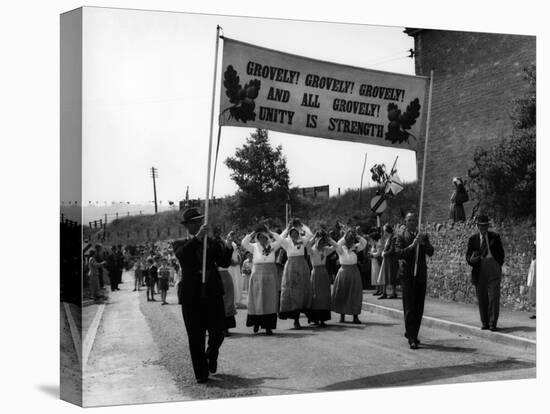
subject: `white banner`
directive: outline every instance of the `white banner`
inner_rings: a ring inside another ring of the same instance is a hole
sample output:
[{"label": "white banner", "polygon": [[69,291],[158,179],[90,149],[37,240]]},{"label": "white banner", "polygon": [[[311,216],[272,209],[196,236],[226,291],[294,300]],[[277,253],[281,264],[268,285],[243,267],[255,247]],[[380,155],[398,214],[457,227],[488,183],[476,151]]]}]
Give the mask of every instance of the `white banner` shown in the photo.
[{"label": "white banner", "polygon": [[357,142],[415,150],[425,117],[423,113],[427,110],[425,100],[429,78],[365,69],[317,60],[280,52],[233,40],[224,38],[221,96],[220,103],[220,125],[259,128],[294,134]]}]

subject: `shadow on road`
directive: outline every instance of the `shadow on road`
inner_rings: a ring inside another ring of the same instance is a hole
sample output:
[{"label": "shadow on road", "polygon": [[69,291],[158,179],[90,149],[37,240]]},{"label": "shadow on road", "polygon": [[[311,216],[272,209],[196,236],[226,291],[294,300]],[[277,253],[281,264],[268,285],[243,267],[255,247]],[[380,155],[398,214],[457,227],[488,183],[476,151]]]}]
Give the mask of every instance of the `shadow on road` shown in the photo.
[{"label": "shadow on road", "polygon": [[228,374],[216,374],[218,375],[211,376],[210,380],[207,384],[208,387],[213,387],[225,389],[243,389],[258,388],[267,380],[284,380],[289,378],[287,377],[268,377],[246,378],[240,376]]},{"label": "shadow on road", "polygon": [[327,330],[336,330],[357,329],[365,329],[368,325],[372,325],[368,323],[355,324],[349,323],[338,323],[336,324],[328,324],[324,327],[320,328],[317,327],[313,328],[315,331],[320,332]]},{"label": "shadow on road", "polygon": [[536,331],[536,327],[530,326],[518,326],[514,327],[508,327],[500,328],[497,330],[501,333],[525,332],[532,332]]},{"label": "shadow on road", "polygon": [[474,353],[477,349],[475,348],[455,346],[448,346],[438,343],[425,343],[423,342],[418,346],[422,349],[432,350],[440,352],[464,353]]},{"label": "shadow on road", "polygon": [[418,385],[422,383],[474,374],[512,370],[532,368],[536,366],[534,362],[521,361],[511,358],[502,360],[498,360],[482,363],[477,363],[427,368],[412,369],[392,372],[346,381],[335,383],[319,389],[321,391],[351,390],[355,389]]},{"label": "shadow on road", "polygon": [[[302,329],[299,331],[291,330],[278,330],[273,331],[273,336],[267,337],[271,340],[277,340],[278,338],[289,339],[294,339],[308,337],[315,334],[309,332],[305,332],[299,333],[306,330]],[[251,330],[249,333],[231,332],[229,336],[225,338],[225,341],[230,341],[239,338],[256,339],[266,338],[265,332],[261,331],[258,333],[253,333]]]}]

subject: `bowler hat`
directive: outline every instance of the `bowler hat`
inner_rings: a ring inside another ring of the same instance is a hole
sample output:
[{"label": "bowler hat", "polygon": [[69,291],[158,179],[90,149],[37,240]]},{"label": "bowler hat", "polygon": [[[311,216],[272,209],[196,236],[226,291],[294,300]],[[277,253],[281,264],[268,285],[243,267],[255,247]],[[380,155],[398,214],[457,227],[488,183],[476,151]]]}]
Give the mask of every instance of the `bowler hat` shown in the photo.
[{"label": "bowler hat", "polygon": [[475,222],[479,225],[488,225],[489,223],[489,218],[488,216],[484,214],[481,214],[477,216]]},{"label": "bowler hat", "polygon": [[200,214],[199,210],[196,208],[192,207],[187,209],[183,212],[181,223],[186,224],[192,221],[200,220],[200,219],[204,218],[204,215]]}]

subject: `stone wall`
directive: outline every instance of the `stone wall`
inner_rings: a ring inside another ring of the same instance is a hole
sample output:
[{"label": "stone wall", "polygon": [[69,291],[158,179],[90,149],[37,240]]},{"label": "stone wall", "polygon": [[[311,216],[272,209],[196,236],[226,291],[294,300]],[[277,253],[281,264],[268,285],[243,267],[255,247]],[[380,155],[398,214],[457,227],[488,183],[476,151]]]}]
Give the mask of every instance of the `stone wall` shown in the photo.
[{"label": "stone wall", "polygon": [[[426,227],[436,251],[428,263],[428,282],[427,295],[431,297],[448,300],[470,303],[477,303],[474,286],[471,285],[471,267],[467,264],[465,257],[467,242],[470,236],[477,233],[477,227],[472,223],[455,223],[446,222],[438,224],[429,222]],[[528,272],[531,261],[535,253],[534,244],[536,235],[535,222],[528,221],[510,221],[496,224],[489,229],[500,234],[505,253],[505,258],[501,286],[501,305],[511,309],[531,310],[527,295],[526,285]]]},{"label": "stone wall", "polygon": [[[536,62],[536,40],[534,36],[511,35],[452,31],[406,29],[407,33],[415,38],[415,70],[417,75],[430,76],[430,69],[434,70],[432,105],[425,189],[427,195],[424,202],[426,218],[431,221],[448,219],[449,198],[453,189],[451,180],[455,176],[467,177],[468,168],[472,166],[473,155],[477,147],[487,147],[493,145],[512,132],[512,122],[509,115],[513,105],[513,100],[523,95],[529,86],[523,75],[523,68]],[[424,133],[419,138],[417,155],[418,177],[421,177],[424,143]],[[473,202],[465,205],[469,217]]]}]

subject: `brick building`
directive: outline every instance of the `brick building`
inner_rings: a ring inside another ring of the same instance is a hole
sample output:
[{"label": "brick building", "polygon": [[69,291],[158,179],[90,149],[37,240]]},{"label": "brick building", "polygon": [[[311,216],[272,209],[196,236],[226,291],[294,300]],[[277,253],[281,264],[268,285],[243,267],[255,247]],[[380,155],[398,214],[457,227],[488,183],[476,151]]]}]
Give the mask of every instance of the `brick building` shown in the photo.
[{"label": "brick building", "polygon": [[[452,181],[453,176],[467,177],[467,170],[472,164],[475,148],[493,145],[512,132],[512,122],[509,116],[513,100],[522,96],[529,86],[522,71],[525,67],[536,62],[536,38],[530,36],[419,29],[408,28],[404,31],[415,40],[415,70],[417,75],[429,76],[430,70],[434,68],[434,78],[428,155],[425,186],[424,217],[429,222],[448,219],[450,196],[453,190]],[[417,157],[418,177],[421,178],[424,144],[424,134],[422,134],[418,147]],[[465,203],[467,218],[471,214],[472,202]]]}]

